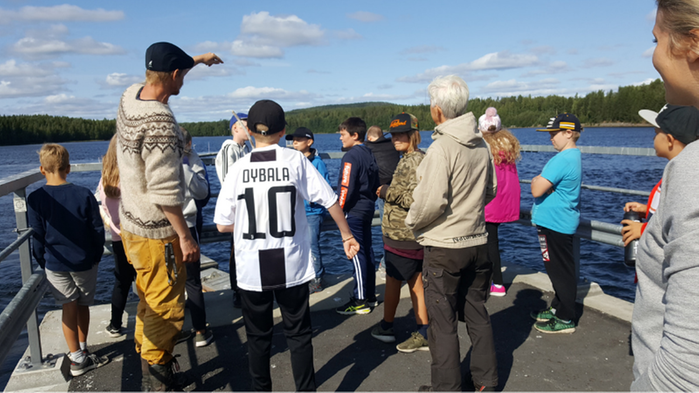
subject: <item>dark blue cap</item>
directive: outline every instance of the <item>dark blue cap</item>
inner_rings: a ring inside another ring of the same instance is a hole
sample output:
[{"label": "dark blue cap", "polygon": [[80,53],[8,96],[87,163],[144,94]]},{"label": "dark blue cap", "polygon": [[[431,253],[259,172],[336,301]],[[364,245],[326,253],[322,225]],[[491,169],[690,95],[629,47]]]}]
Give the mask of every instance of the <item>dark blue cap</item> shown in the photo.
[{"label": "dark blue cap", "polygon": [[146,51],[145,62],[147,70],[161,72],[171,72],[178,69],[182,70],[194,67],[194,59],[178,47],[170,43],[164,42],[159,42],[151,45]]},{"label": "dark blue cap", "polygon": [[230,120],[229,127],[229,129],[233,127],[233,125],[237,122],[238,118],[239,118],[241,120],[247,120],[248,116],[247,114],[241,112],[236,114],[237,116],[238,117],[237,119],[236,116],[232,116]]},{"label": "dark blue cap", "polygon": [[305,127],[300,127],[295,130],[293,134],[289,134],[285,136],[286,141],[287,140],[293,140],[294,137],[301,137],[310,139],[314,139],[314,136],[311,130]]}]

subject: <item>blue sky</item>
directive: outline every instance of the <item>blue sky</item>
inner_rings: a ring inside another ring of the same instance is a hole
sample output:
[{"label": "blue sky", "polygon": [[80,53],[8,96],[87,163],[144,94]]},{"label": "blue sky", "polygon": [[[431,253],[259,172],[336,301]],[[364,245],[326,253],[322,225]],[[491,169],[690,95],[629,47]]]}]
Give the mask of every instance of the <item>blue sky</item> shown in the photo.
[{"label": "blue sky", "polygon": [[436,75],[459,74],[469,85],[471,97],[499,97],[515,95],[583,95],[596,90],[614,90],[619,86],[647,83],[659,77],[651,63],[655,2],[651,0],[520,1],[328,1],[131,1],[109,2],[77,1],[69,3],[13,0],[0,2],[0,114],[43,114],[91,118],[114,118],[121,93],[129,84],[144,80],[144,51],[153,42],[170,41],[193,55],[214,51],[226,64],[210,67],[198,66],[187,75],[182,92],[169,101],[179,121],[209,121],[230,118],[230,110],[245,111],[258,99],[274,99],[287,110],[323,105],[371,101],[383,101],[404,104],[428,104],[427,85]]}]

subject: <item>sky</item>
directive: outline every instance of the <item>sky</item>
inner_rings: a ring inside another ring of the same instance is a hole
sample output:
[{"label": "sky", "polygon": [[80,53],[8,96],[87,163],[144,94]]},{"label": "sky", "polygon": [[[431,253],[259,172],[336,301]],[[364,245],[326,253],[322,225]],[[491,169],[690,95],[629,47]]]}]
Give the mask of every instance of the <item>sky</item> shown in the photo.
[{"label": "sky", "polygon": [[41,114],[99,119],[115,118],[120,96],[129,85],[145,80],[145,51],[151,43],[162,41],[173,42],[192,56],[213,51],[225,62],[221,65],[198,65],[187,74],[181,93],[169,101],[178,121],[212,121],[231,118],[231,111],[246,112],[258,99],[276,100],[286,111],[322,105],[377,101],[411,105],[430,104],[426,86],[439,75],[457,74],[468,83],[471,98],[516,96],[583,95],[596,90],[615,90],[620,86],[645,84],[660,77],[651,64],[655,0],[624,0],[546,1],[542,0],[366,1],[123,1],[115,2],[75,1],[68,3],[44,1],[0,0],[0,115]]}]

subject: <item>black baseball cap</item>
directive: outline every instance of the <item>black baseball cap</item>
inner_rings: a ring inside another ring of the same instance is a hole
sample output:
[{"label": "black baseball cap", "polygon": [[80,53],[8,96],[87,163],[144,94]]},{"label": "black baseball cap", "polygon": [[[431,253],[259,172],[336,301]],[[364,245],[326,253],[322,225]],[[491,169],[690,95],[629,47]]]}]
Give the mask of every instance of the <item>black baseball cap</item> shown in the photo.
[{"label": "black baseball cap", "polygon": [[697,132],[699,129],[699,109],[693,106],[687,106],[667,105],[660,112],[655,119],[659,128],[664,132],[672,136],[679,141],[686,145],[697,140]]},{"label": "black baseball cap", "polygon": [[[248,127],[252,132],[264,135],[270,135],[284,130],[286,126],[285,115],[281,106],[277,103],[271,100],[258,100],[251,108],[248,114]],[[267,125],[268,131],[257,131],[257,124]]]},{"label": "black baseball cap", "polygon": [[290,134],[286,135],[285,139],[288,140],[293,140],[294,137],[302,137],[314,140],[314,136],[311,130],[305,127],[300,127],[295,130],[293,134]]},{"label": "black baseball cap", "polygon": [[151,45],[146,51],[145,62],[147,70],[162,72],[171,72],[180,69],[182,70],[194,67],[194,59],[177,46],[167,42],[159,42]]},{"label": "black baseball cap", "polygon": [[583,129],[577,117],[572,114],[565,113],[557,115],[556,117],[550,119],[549,123],[545,129],[537,129],[536,131],[548,132],[553,131],[562,131],[567,130],[571,131],[582,132]]},{"label": "black baseball cap", "polygon": [[408,132],[414,130],[418,130],[418,119],[413,115],[408,113],[402,112],[392,118],[389,128],[389,133],[395,133]]}]

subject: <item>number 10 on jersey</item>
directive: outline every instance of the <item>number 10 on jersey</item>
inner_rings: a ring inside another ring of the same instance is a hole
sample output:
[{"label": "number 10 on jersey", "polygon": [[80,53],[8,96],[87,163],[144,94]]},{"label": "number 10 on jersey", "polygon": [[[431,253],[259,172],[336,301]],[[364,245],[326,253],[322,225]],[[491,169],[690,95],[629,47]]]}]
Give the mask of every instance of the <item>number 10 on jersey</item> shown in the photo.
[{"label": "number 10 on jersey", "polygon": [[[244,195],[238,196],[239,200],[244,198],[248,214],[248,227],[247,232],[243,233],[243,239],[251,240],[260,239],[265,239],[267,235],[263,232],[258,232],[258,227],[263,227],[264,223],[258,224],[256,212],[258,207],[263,210],[267,208],[269,219],[268,227],[270,235],[275,238],[293,237],[296,231],[295,218],[296,194],[296,187],[292,185],[278,186],[269,188],[267,195],[267,206],[263,206],[256,205],[255,197],[253,188],[246,188]],[[289,199],[289,208],[277,202],[279,197]],[[280,221],[290,223],[290,229],[285,231],[286,228],[280,228]],[[257,201],[257,203],[264,203],[264,201]]]}]

